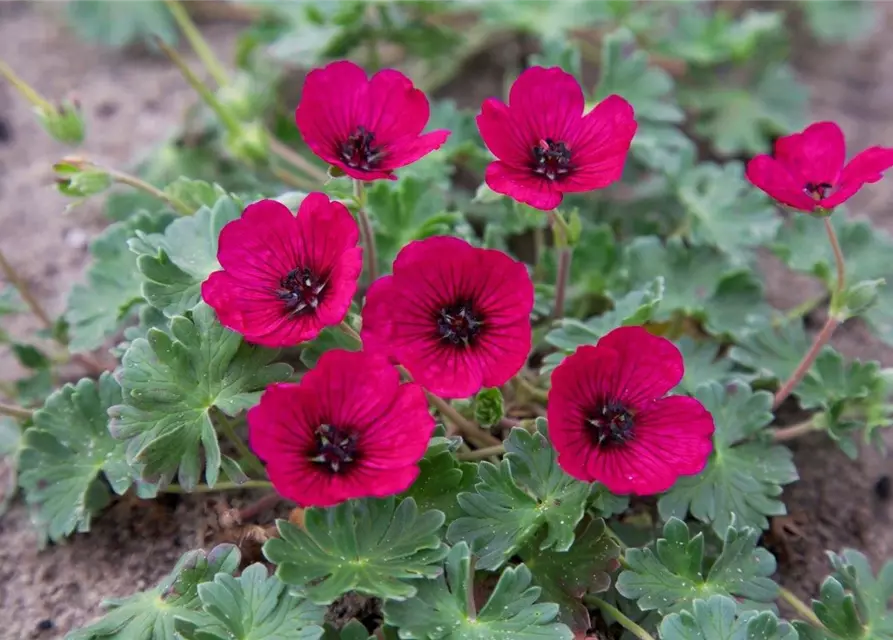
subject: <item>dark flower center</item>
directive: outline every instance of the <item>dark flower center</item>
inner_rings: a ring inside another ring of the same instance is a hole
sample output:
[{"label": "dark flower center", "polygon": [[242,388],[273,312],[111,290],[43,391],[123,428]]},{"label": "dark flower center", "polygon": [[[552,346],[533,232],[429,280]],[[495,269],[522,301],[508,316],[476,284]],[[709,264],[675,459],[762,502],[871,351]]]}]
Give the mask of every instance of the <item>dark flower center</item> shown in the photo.
[{"label": "dark flower center", "polygon": [[453,305],[440,309],[436,316],[437,332],[441,340],[457,345],[461,344],[470,345],[480,333],[483,325],[482,317],[474,309],[471,302],[466,299]]},{"label": "dark flower center", "polygon": [[383,154],[381,148],[374,146],[375,134],[362,126],[358,126],[355,132],[341,145],[340,152],[342,158],[349,167],[366,170],[374,167]]},{"label": "dark flower center", "polygon": [[284,302],[286,311],[295,315],[315,311],[319,305],[327,282],[309,269],[300,267],[292,270],[280,280],[280,287],[276,291],[277,297]]},{"label": "dark flower center", "polygon": [[593,438],[597,446],[610,446],[621,445],[633,438],[634,419],[633,414],[620,403],[614,401],[610,401],[597,407],[586,420],[587,425],[592,429]]},{"label": "dark flower center", "polygon": [[536,174],[543,175],[553,181],[568,174],[570,170],[571,152],[564,142],[555,142],[550,137],[540,141],[538,145],[533,147],[534,164],[533,169]]},{"label": "dark flower center", "polygon": [[315,432],[316,446],[310,461],[318,464],[327,470],[334,474],[340,473],[351,463],[356,461],[358,454],[357,438],[351,431],[327,424],[321,424]]},{"label": "dark flower center", "polygon": [[817,200],[824,199],[828,194],[827,192],[833,188],[833,185],[825,182],[817,184],[810,182],[808,182],[805,187],[805,192]]}]

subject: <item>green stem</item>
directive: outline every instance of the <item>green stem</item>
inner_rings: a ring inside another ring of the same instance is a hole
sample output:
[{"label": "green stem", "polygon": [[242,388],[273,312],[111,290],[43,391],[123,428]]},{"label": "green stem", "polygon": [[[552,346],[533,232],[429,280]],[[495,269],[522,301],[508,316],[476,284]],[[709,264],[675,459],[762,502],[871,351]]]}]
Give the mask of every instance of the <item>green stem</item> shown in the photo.
[{"label": "green stem", "polygon": [[[295,151],[277,139],[270,135],[269,144],[270,151],[275,155],[292,166],[301,170],[311,178],[324,183],[329,179],[327,172],[311,162]],[[313,190],[313,185],[311,185],[309,190]]]},{"label": "green stem", "polygon": [[266,468],[237,433],[233,424],[226,415],[220,411],[216,411],[216,421],[218,429],[231,443],[246,462],[250,466],[261,475],[266,476]]},{"label": "green stem", "polygon": [[165,0],[165,3],[195,52],[216,83],[220,86],[226,86],[229,82],[225,69],[201,34],[189,15],[177,0]]},{"label": "green stem", "polygon": [[24,279],[15,269],[0,249],[0,272],[2,272],[5,278],[19,293],[25,303],[31,311],[40,321],[46,328],[51,329],[54,323],[47,312],[33,294]]},{"label": "green stem", "polygon": [[[431,393],[426,391],[427,398],[430,404],[441,413],[444,417],[455,425],[463,437],[474,444],[479,447],[494,447],[501,444],[500,440],[496,438],[463,416],[447,401]],[[410,374],[402,367],[397,367],[411,380]]]},{"label": "green stem", "polygon": [[568,287],[573,249],[568,245],[569,231],[568,225],[561,214],[555,210],[548,213],[552,227],[555,250],[557,254],[557,269],[553,315],[554,319],[563,317],[565,301]]},{"label": "green stem", "polygon": [[811,312],[825,300],[826,295],[823,295],[812,298],[793,308],[777,318],[773,323],[774,326],[782,325],[792,320],[796,320],[805,316]]},{"label": "green stem", "polygon": [[511,380],[519,387],[523,390],[535,400],[544,403],[548,403],[548,392],[537,387],[530,383],[520,372]]},{"label": "green stem", "polygon": [[25,420],[30,419],[33,415],[32,411],[23,407],[1,403],[0,404],[0,415],[4,415],[15,418]]},{"label": "green stem", "polygon": [[365,249],[365,260],[369,277],[369,284],[373,283],[378,278],[377,261],[377,253],[374,232],[366,208],[366,200],[364,188],[364,183],[358,179],[353,179],[353,195],[358,207],[357,215],[362,239],[362,243]]},{"label": "green stem", "polygon": [[474,461],[504,454],[505,450],[504,443],[465,452],[457,452],[456,456],[459,460],[468,461]]},{"label": "green stem", "polygon": [[655,640],[654,637],[643,628],[629,618],[618,609],[609,603],[594,595],[586,595],[583,599],[585,603],[599,608],[608,613],[622,626],[640,640]]},{"label": "green stem", "polygon": [[187,216],[191,215],[195,212],[183,202],[151,184],[137,177],[115,169],[101,167],[100,169],[105,172],[112,178],[115,183],[126,185],[148,194],[165,203],[180,215]]},{"label": "green stem", "polygon": [[783,442],[792,440],[814,431],[819,430],[819,426],[816,425],[813,419],[811,419],[801,423],[773,430],[773,438],[775,442]]},{"label": "green stem", "polygon": [[195,74],[176,50],[156,36],[154,42],[170,59],[190,86],[195,90],[206,104],[213,110],[229,133],[236,136],[241,129],[241,125],[237,118],[222,105],[215,95]]},{"label": "green stem", "polygon": [[827,631],[812,609],[789,590],[779,585],[779,597],[795,610],[798,615],[818,629]]},{"label": "green stem", "polygon": [[836,289],[833,294],[833,297],[839,297],[845,287],[845,281],[846,277],[845,270],[845,263],[842,251],[835,231],[828,216],[824,220],[825,227],[832,249],[834,255],[837,273]]},{"label": "green stem", "polygon": [[311,192],[316,188],[314,184],[300,176],[297,175],[280,167],[272,166],[271,171],[275,176],[285,184],[307,192]]},{"label": "green stem", "polygon": [[271,482],[264,480],[249,480],[240,484],[233,482],[219,482],[212,487],[202,484],[189,491],[178,485],[174,484],[158,490],[163,493],[187,494],[196,493],[207,493],[229,491],[233,490],[269,488],[273,487]]},{"label": "green stem", "polygon": [[8,64],[0,60],[0,74],[14,86],[22,95],[27,100],[33,105],[38,108],[48,110],[54,110],[55,108],[49,101],[44,98],[35,90],[17,75]]},{"label": "green stem", "polygon": [[345,320],[340,323],[339,327],[341,331],[356,342],[358,346],[362,347],[362,339],[360,334],[350,326],[348,322]]}]

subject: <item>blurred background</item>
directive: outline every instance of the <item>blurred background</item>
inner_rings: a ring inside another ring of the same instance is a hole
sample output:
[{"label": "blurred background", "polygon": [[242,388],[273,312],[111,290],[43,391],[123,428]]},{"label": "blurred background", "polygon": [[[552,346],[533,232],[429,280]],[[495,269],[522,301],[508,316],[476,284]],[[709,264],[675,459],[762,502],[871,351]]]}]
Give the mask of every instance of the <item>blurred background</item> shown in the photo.
[{"label": "blurred background", "polygon": [[[817,120],[836,120],[846,133],[850,155],[873,144],[893,146],[893,3],[846,0],[785,0],[773,2],[651,2],[619,0],[356,2],[342,0],[243,2],[203,1],[183,3],[234,80],[218,97],[247,119],[262,119],[282,142],[301,150],[293,115],[306,69],[347,56],[371,69],[398,65],[435,99],[431,126],[453,128],[451,143],[417,176],[434,184],[456,184],[447,196],[469,208],[486,159],[472,120],[483,98],[501,94],[521,69],[530,64],[561,65],[580,74],[585,86],[614,88],[635,103],[641,124],[636,159],[644,168],[675,162],[686,154],[726,163],[769,151],[774,138]],[[152,41],[153,34],[176,47],[202,78],[208,78],[162,0],[78,2],[0,2],[0,58],[49,100],[77,99],[87,122],[87,139],[78,151],[107,166],[125,169],[160,187],[182,175],[215,182],[234,192],[275,195],[291,189],[267,168],[250,168],[234,156],[211,113]],[[75,537],[67,545],[38,552],[24,507],[16,506],[0,521],[0,638],[56,637],[96,615],[101,598],[127,594],[153,584],[183,551],[202,543],[216,515],[214,501],[188,498],[139,507],[124,499],[95,524],[90,537]],[[0,82],[0,245],[52,313],[61,312],[90,259],[90,242],[109,224],[146,205],[143,196],[123,190],[69,209],[70,200],[55,190],[52,164],[72,150],[46,136],[28,105],[8,84]],[[787,499],[792,515],[772,529],[769,544],[782,557],[783,582],[802,596],[814,592],[826,571],[823,550],[855,545],[876,559],[893,555],[883,480],[889,464],[869,453],[857,466],[830,445],[809,451],[809,464],[798,464],[805,480],[793,486]],[[792,308],[821,292],[820,284],[789,272],[767,253],[761,264],[772,304]],[[848,209],[893,233],[893,179],[867,188]],[[857,325],[840,332],[835,345],[848,356],[872,358],[893,366],[893,352]],[[0,353],[0,385],[24,378],[34,388],[16,388],[16,395],[40,397],[49,383],[20,358]],[[635,47],[646,53],[650,71],[638,83],[604,77],[605,56],[624,56]],[[612,215],[632,215],[640,204],[621,189],[612,191]],[[33,321],[20,316],[3,320],[3,331],[14,337],[33,334]],[[807,536],[797,522],[802,513],[814,516]],[[839,516],[823,520],[831,503]],[[507,212],[504,227],[520,223]],[[605,36],[625,30],[606,47]],[[661,215],[652,202],[645,215]],[[451,177],[434,165],[450,166]]]}]

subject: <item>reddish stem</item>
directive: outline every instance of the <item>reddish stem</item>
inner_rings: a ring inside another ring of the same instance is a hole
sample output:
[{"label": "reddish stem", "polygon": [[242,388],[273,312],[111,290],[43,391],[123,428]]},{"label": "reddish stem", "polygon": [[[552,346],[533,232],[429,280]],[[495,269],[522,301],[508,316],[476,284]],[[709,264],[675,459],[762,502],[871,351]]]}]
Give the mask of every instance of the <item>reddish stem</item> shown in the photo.
[{"label": "reddish stem", "polygon": [[773,410],[777,409],[791,393],[794,389],[802,380],[809,370],[824,346],[828,343],[834,331],[840,323],[838,319],[830,315],[822,329],[816,336],[809,350],[803,358],[792,375],[780,388],[775,395],[773,406]]}]

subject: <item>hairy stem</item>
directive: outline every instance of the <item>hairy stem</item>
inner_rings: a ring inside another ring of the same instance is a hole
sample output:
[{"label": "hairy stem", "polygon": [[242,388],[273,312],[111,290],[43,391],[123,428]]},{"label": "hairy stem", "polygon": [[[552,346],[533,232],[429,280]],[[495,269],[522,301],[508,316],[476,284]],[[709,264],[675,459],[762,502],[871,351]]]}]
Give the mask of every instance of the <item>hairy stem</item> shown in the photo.
[{"label": "hairy stem", "polygon": [[233,482],[218,482],[212,487],[202,484],[189,491],[174,483],[158,490],[163,493],[187,494],[194,493],[208,493],[247,489],[272,488],[273,486],[271,482],[264,480],[249,480],[240,484]]},{"label": "hairy stem", "polygon": [[530,396],[534,400],[545,403],[548,401],[548,392],[535,386],[520,373],[518,373],[512,380],[514,384]]},{"label": "hairy stem", "polygon": [[642,627],[633,621],[618,609],[609,603],[594,595],[586,595],[583,599],[586,604],[595,606],[608,613],[622,626],[640,640],[655,640],[653,636]]},{"label": "hairy stem", "polygon": [[284,161],[301,170],[311,178],[320,182],[325,182],[329,179],[326,171],[308,160],[298,153],[277,139],[270,137],[269,144],[270,151],[275,155]]},{"label": "hairy stem", "polygon": [[455,455],[459,460],[468,461],[473,461],[485,459],[491,456],[497,456],[505,453],[505,449],[504,444],[499,444],[478,449],[466,452],[459,452]]},{"label": "hairy stem", "polygon": [[810,607],[789,590],[784,587],[779,585],[779,597],[795,610],[798,615],[806,621],[818,629],[825,630],[824,626]]},{"label": "hairy stem", "polygon": [[365,253],[365,261],[370,284],[376,280],[378,276],[377,267],[377,253],[374,233],[366,208],[366,201],[364,188],[364,184],[361,180],[353,179],[353,194],[358,207],[357,215]]},{"label": "hairy stem", "polygon": [[812,344],[792,375],[784,383],[775,394],[773,405],[773,410],[777,409],[791,393],[807,373],[823,348],[829,341],[840,321],[830,314],[823,327],[814,339]]},{"label": "hairy stem", "polygon": [[46,311],[31,291],[24,279],[15,269],[0,249],[0,268],[5,278],[12,286],[16,288],[25,303],[31,311],[47,329],[52,328],[54,323]]},{"label": "hairy stem", "polygon": [[231,420],[224,414],[220,411],[216,411],[216,420],[217,428],[236,449],[249,466],[250,466],[262,476],[266,476],[266,468],[250,449],[240,436],[236,433],[235,428]]},{"label": "hairy stem", "polygon": [[568,244],[568,234],[567,224],[557,211],[551,211],[549,216],[552,227],[555,249],[557,253],[557,269],[553,315],[554,319],[563,317],[573,250]]},{"label": "hairy stem", "polygon": [[194,211],[184,203],[178,199],[168,194],[151,184],[133,175],[114,169],[102,167],[100,169],[108,174],[115,183],[126,185],[148,194],[165,203],[177,213],[184,216],[192,215]]},{"label": "hairy stem", "polygon": [[6,403],[0,403],[0,415],[4,415],[15,418],[27,420],[33,416],[33,412],[26,408],[14,405],[4,404]]},{"label": "hairy stem", "polygon": [[271,172],[284,183],[288,185],[307,192],[313,191],[315,187],[313,183],[306,179],[280,167],[274,166],[271,168]]},{"label": "hairy stem", "polygon": [[0,73],[29,102],[34,106],[40,108],[50,110],[54,108],[52,104],[44,98],[36,91],[16,74],[8,64],[0,60]]},{"label": "hairy stem", "polygon": [[819,428],[812,419],[803,422],[782,428],[775,429],[773,433],[773,439],[777,442],[783,442],[792,440],[811,432],[818,430]]},{"label": "hairy stem", "polygon": [[230,134],[236,134],[240,131],[241,125],[237,118],[222,105],[215,94],[202,82],[176,50],[156,36],[154,42],[170,59],[178,69],[187,82],[213,111]]},{"label": "hairy stem", "polygon": [[824,219],[826,232],[834,254],[837,272],[836,288],[832,294],[829,310],[829,316],[820,332],[816,335],[811,346],[791,376],[776,393],[772,409],[777,409],[791,393],[807,373],[823,348],[830,340],[834,332],[841,322],[834,312],[845,287],[845,264],[843,255],[834,229],[829,217]]},{"label": "hairy stem", "polygon": [[178,0],[164,0],[175,20],[198,57],[214,80],[220,86],[225,86],[229,81],[225,69],[186,11]]}]

